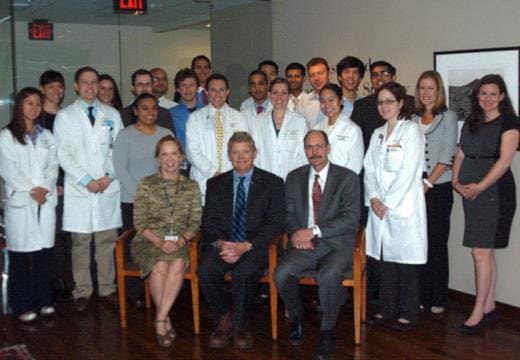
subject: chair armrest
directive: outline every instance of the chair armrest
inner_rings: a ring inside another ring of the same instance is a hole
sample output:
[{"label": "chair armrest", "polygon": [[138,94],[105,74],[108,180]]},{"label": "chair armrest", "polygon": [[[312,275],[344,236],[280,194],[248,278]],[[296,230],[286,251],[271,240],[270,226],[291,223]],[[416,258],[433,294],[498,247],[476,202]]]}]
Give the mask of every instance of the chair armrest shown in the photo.
[{"label": "chair armrest", "polygon": [[125,265],[125,258],[124,243],[135,236],[136,231],[132,228],[127,230],[122,234],[119,237],[116,241],[115,248],[116,266],[118,270],[118,271],[122,271]]},{"label": "chair armrest", "polygon": [[190,271],[192,273],[196,273],[198,266],[198,261],[199,245],[201,241],[202,237],[202,235],[201,231],[198,231],[194,237],[190,240],[189,247]]},{"label": "chair armrest", "polygon": [[269,275],[271,276],[273,275],[277,265],[278,255],[278,248],[280,243],[283,242],[283,238],[286,237],[285,233],[274,236],[273,238],[272,238],[268,246],[269,268]]}]

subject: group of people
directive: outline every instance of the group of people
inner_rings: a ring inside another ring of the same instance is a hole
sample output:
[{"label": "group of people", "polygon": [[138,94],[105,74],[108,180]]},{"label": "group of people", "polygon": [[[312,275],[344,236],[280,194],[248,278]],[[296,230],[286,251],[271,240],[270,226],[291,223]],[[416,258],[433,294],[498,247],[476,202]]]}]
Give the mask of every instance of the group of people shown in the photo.
[{"label": "group of people", "polygon": [[[210,60],[204,54],[194,58],[190,68],[180,69],[174,78],[175,100],[167,99],[168,77],[162,68],[133,72],[131,91],[136,99],[124,109],[114,78],[87,66],[76,70],[73,83],[79,98],[62,109],[64,82],[62,74],[49,70],[40,77],[40,90],[26,87],[17,94],[11,123],[0,133],[0,174],[5,182],[5,221],[10,262],[9,301],[12,312],[24,322],[53,313],[52,284],[53,250],[56,227],[56,204],[63,199],[62,229],[71,234],[74,308],[81,313],[87,309],[93,290],[90,266],[90,244],[94,241],[98,296],[115,303],[113,248],[119,229],[137,229],[129,251],[148,279],[157,314],[154,323],[159,346],[171,347],[176,334],[168,314],[180,290],[188,263],[187,244],[201,231],[202,239],[198,273],[201,290],[217,323],[208,343],[211,348],[225,347],[232,340],[237,349],[249,349],[254,342],[247,328],[247,311],[257,291],[258,279],[267,267],[267,249],[270,239],[287,231],[290,246],[276,270],[275,280],[292,325],[288,340],[297,347],[304,339],[304,312],[297,279],[315,270],[322,318],[316,358],[327,359],[335,352],[335,323],[347,293],[341,284],[345,272],[351,267],[354,242],[359,226],[365,226],[369,273],[368,297],[378,299],[378,310],[367,322],[403,331],[416,325],[421,308],[438,315],[446,310],[448,283],[448,241],[454,190],[462,196],[465,215],[464,245],[473,249],[477,293],[474,308],[459,330],[476,334],[487,322],[495,320],[496,263],[493,249],[506,247],[516,206],[515,187],[510,167],[519,139],[519,125],[502,77],[490,74],[480,78],[471,95],[472,107],[469,119],[458,119],[455,113],[447,109],[444,85],[438,72],[426,71],[420,75],[412,98],[396,80],[396,69],[384,60],[368,65],[374,93],[361,99],[357,91],[367,67],[353,55],[341,59],[336,67],[338,85],[330,82],[330,68],[325,58],[311,58],[307,64],[291,63],[285,68],[285,77],[278,77],[278,65],[270,60],[263,61],[248,76],[249,97],[242,102],[239,112],[228,105],[230,87],[226,76],[212,72]],[[227,272],[232,274],[231,303],[221,281]],[[303,86],[307,76],[313,91],[305,92]],[[459,139],[457,120],[465,120]]]}]

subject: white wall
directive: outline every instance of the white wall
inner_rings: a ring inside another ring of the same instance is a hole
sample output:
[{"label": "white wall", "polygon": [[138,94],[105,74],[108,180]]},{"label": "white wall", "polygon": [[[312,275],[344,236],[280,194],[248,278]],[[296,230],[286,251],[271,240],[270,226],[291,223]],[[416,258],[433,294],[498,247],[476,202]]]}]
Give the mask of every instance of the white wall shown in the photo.
[{"label": "white wall", "polygon": [[[406,0],[333,0],[322,1],[306,0],[272,0],[273,42],[273,58],[283,66],[292,61],[306,62],[310,57],[318,55],[325,57],[334,65],[344,55],[356,55],[366,62],[369,57],[373,60],[384,59],[396,66],[398,79],[412,89],[418,76],[422,71],[433,67],[433,51],[513,46],[520,46],[520,8],[518,0],[502,0],[491,2],[484,0],[446,0],[428,1]],[[461,246],[464,223],[462,207],[458,196],[453,210],[450,243],[450,288],[474,294],[473,266],[469,251]],[[520,307],[520,286],[517,263],[520,256],[520,214],[514,221],[509,248],[497,252],[499,274],[497,300]],[[520,180],[520,158],[519,155],[512,166],[518,180]],[[517,201],[520,205],[520,198],[517,194]]]},{"label": "white wall", "polygon": [[240,104],[248,95],[247,78],[250,72],[255,69],[260,61],[272,58],[271,11],[270,2],[255,2],[253,3],[213,12],[212,17],[211,39],[212,61],[213,71],[225,74],[230,82],[231,93],[230,98],[230,104],[237,109]]},{"label": "white wall", "polygon": [[149,69],[156,66],[163,67],[168,73],[170,80],[169,98],[173,98],[173,79],[176,71],[183,67],[189,67],[193,56],[200,54],[210,55],[210,32],[205,30],[179,30],[161,33],[153,33],[150,27],[141,27],[121,26],[121,68],[119,50],[119,27],[106,25],[66,24],[56,23],[54,27],[55,37],[54,41],[28,41],[26,22],[16,22],[16,33],[17,82],[19,90],[25,86],[37,86],[40,74],[47,69],[55,69],[61,71],[66,79],[66,92],[65,105],[76,99],[73,88],[73,73],[80,67],[87,65],[92,66],[102,73],[106,72],[113,76],[119,84],[124,104],[128,103],[134,98],[130,93],[130,75],[138,68]]}]

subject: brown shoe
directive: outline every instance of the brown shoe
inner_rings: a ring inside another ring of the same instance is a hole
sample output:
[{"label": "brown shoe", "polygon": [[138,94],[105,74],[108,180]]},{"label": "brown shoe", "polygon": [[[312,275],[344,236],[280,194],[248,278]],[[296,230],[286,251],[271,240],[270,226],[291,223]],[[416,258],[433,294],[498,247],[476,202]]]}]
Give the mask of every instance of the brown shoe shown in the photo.
[{"label": "brown shoe", "polygon": [[235,329],[233,333],[233,337],[234,345],[238,350],[246,350],[251,349],[253,345],[253,341],[252,337],[248,331],[243,329]]},{"label": "brown shoe", "polygon": [[80,313],[85,312],[87,308],[89,303],[89,299],[87,298],[81,297],[76,299],[73,306],[75,311]]},{"label": "brown shoe", "polygon": [[218,325],[211,335],[209,342],[209,348],[222,348],[228,345],[230,338],[231,340],[233,327],[231,320],[231,316],[229,312],[219,319]]},{"label": "brown shoe", "polygon": [[101,300],[113,305],[119,305],[119,301],[118,297],[117,292],[114,292],[110,294],[105,296],[100,296],[100,298]]}]

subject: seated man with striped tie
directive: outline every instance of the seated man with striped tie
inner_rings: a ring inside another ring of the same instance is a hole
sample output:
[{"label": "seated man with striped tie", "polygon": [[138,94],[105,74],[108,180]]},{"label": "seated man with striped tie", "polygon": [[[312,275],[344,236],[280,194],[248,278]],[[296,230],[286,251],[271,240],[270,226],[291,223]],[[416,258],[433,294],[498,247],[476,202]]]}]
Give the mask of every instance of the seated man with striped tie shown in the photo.
[{"label": "seated man with striped tie", "polygon": [[321,330],[315,359],[332,359],[335,351],[335,327],[340,308],[346,299],[347,291],[342,285],[344,274],[352,265],[352,254],[359,224],[360,200],[359,177],[349,169],[332,164],[328,159],[330,144],[326,133],[320,130],[310,130],[304,138],[304,148],[309,164],[294,170],[288,175],[286,182],[286,199],[287,209],[286,228],[290,241],[288,254],[283,258],[275,273],[275,279],[280,295],[286,306],[291,324],[290,342],[294,345],[300,345],[303,340],[304,309],[299,294],[299,278],[310,272],[315,270],[322,313]]},{"label": "seated man with striped tie", "polygon": [[[256,148],[252,137],[246,132],[235,132],[228,142],[228,153],[233,169],[208,180],[207,184],[206,199],[201,226],[203,239],[198,273],[201,290],[217,323],[217,327],[211,335],[209,348],[224,348],[232,338],[236,348],[244,350],[252,347],[253,340],[246,328],[246,316],[248,308],[254,298],[260,279],[268,264],[268,245],[271,239],[283,231],[285,216],[284,185],[281,178],[255,167]],[[231,304],[223,281],[224,276],[229,271],[232,277],[231,294]]]}]

